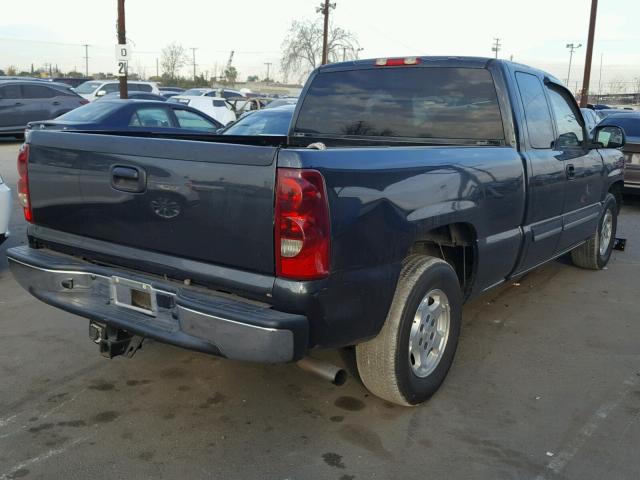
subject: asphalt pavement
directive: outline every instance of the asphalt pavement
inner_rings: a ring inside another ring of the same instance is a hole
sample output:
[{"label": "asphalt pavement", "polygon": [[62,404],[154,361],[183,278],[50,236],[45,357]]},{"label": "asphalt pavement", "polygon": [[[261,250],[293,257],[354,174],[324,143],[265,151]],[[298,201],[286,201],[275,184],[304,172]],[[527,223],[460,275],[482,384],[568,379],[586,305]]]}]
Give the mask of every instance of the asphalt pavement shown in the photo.
[{"label": "asphalt pavement", "polygon": [[[631,199],[620,215],[618,236],[628,238],[626,252],[615,252],[607,270],[596,272],[577,269],[564,258],[549,264],[518,281],[465,305],[461,341],[454,365],[442,388],[427,404],[413,408],[397,407],[369,395],[357,378],[351,377],[344,387],[335,387],[291,365],[260,365],[228,361],[149,341],[133,359],[103,359],[88,338],[88,321],[40,303],[17,285],[6,267],[5,249],[25,242],[25,225],[17,205],[13,205],[12,236],[0,249],[0,480],[17,479],[320,479],[595,479],[640,479],[640,289],[640,201]],[[17,142],[0,140],[0,173],[11,187],[15,187]],[[350,364],[350,354],[327,351],[321,357]]]}]

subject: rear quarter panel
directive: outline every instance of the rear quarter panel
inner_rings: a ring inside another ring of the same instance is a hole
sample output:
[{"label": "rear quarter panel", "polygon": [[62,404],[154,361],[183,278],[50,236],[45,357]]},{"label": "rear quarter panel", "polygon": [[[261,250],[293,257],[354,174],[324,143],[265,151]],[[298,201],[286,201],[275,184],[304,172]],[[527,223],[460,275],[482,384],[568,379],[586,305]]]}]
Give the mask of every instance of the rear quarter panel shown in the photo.
[{"label": "rear quarter panel", "polygon": [[[319,170],[326,180],[332,228],[331,275],[325,293],[325,305],[339,305],[343,311],[360,318],[333,318],[329,314],[325,321],[362,323],[363,332],[377,333],[389,307],[402,262],[416,240],[434,228],[454,223],[468,223],[476,233],[476,276],[473,293],[477,293],[505,278],[514,267],[521,244],[521,224],[525,206],[524,173],[521,158],[515,149],[508,147],[395,147],[333,148],[322,151],[307,149],[280,150],[278,167],[309,168]],[[367,287],[357,283],[367,279]]]}]

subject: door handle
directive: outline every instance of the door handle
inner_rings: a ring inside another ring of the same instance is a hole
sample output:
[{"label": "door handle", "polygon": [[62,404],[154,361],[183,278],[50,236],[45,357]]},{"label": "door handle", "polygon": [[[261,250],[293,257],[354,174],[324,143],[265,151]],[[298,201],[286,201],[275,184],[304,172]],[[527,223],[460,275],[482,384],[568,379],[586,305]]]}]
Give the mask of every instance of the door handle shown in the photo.
[{"label": "door handle", "polygon": [[59,101],[56,101],[52,102],[52,104],[58,106],[56,105],[60,105],[60,102]]},{"label": "door handle", "polygon": [[13,105],[16,106],[21,106],[24,104],[20,102],[17,102]]},{"label": "door handle", "polygon": [[566,174],[569,179],[571,179],[575,177],[575,168],[573,164],[567,164],[566,169]]},{"label": "door handle", "polygon": [[146,188],[146,177],[145,172],[141,169],[136,167],[122,166],[115,166],[111,168],[111,185],[114,189],[131,193],[142,193]]}]

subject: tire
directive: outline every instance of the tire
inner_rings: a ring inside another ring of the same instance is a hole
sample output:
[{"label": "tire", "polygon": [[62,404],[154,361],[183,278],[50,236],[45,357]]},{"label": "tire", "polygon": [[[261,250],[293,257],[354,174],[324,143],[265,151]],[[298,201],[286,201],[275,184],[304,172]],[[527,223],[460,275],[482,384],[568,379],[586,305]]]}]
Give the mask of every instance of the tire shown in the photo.
[{"label": "tire", "polygon": [[[617,229],[617,224],[618,206],[615,197],[609,192],[605,198],[603,211],[597,226],[596,232],[583,244],[571,251],[572,262],[578,267],[595,270],[600,270],[606,266],[611,256]],[[606,245],[602,243],[606,241]]]},{"label": "tire", "polygon": [[[404,262],[390,309],[383,328],[376,337],[366,342],[356,345],[356,358],[359,375],[367,389],[377,396],[395,404],[406,406],[417,405],[427,400],[438,390],[452,363],[457,346],[461,322],[462,294],[456,273],[448,263],[438,258],[421,255],[410,255]],[[425,316],[435,312],[438,304],[442,306],[442,315]],[[445,335],[444,328],[448,312],[448,329]],[[435,341],[440,348],[434,346]]]}]

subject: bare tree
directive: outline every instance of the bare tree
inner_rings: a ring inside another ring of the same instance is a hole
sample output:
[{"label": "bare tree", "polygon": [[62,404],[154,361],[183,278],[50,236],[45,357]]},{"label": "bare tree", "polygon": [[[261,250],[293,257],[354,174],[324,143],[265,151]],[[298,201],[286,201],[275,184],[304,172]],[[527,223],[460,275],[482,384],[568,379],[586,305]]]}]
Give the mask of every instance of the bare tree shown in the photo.
[{"label": "bare tree", "polygon": [[[297,79],[301,79],[312,70],[321,64],[322,58],[323,32],[322,24],[317,21],[293,21],[288,33],[282,45],[281,69],[286,80],[290,75],[294,75]],[[333,62],[356,59],[359,51],[359,44],[354,34],[339,27],[332,26],[329,30],[328,41],[328,56],[329,62]]]},{"label": "bare tree", "polygon": [[174,42],[162,49],[161,56],[161,64],[163,73],[170,77],[173,80],[175,80],[180,69],[186,64],[187,60],[186,50],[181,44]]}]

